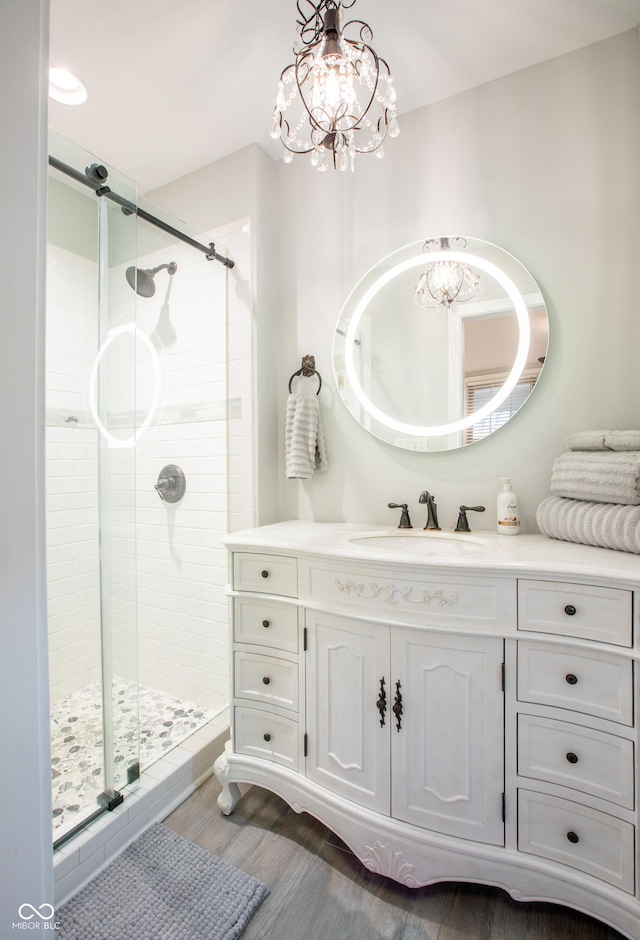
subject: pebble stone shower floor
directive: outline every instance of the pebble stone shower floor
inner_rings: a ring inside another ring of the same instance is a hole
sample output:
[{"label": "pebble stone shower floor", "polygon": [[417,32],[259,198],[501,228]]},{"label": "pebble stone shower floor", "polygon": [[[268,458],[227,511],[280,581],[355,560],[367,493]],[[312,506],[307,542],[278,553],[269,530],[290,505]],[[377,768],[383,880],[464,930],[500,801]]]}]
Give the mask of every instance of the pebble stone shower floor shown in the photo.
[{"label": "pebble stone shower floor", "polygon": [[[55,840],[81,820],[83,815],[98,808],[97,798],[104,789],[103,770],[103,726],[101,684],[96,683],[51,704],[51,745],[52,761],[53,831]],[[116,789],[127,783],[127,768],[139,759],[141,772],[213,718],[213,712],[187,701],[123,680],[113,679],[113,708],[114,772]]]}]

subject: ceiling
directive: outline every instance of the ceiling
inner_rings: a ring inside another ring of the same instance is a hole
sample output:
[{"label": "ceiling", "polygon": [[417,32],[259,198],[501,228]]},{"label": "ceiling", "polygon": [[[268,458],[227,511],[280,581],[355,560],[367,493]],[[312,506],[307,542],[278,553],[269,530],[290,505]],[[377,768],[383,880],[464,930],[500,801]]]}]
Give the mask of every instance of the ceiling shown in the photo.
[{"label": "ceiling", "polygon": [[[51,64],[69,69],[86,84],[90,96],[83,106],[72,108],[50,101],[49,124],[137,182],[142,194],[256,142],[276,159],[281,155],[281,144],[270,139],[269,131],[280,71],[293,60],[292,48],[297,11],[293,0],[88,0],[51,0]],[[360,0],[350,15],[367,21],[373,30],[373,47],[389,64],[396,88],[399,119],[409,111],[636,26],[640,21],[640,0]]]}]

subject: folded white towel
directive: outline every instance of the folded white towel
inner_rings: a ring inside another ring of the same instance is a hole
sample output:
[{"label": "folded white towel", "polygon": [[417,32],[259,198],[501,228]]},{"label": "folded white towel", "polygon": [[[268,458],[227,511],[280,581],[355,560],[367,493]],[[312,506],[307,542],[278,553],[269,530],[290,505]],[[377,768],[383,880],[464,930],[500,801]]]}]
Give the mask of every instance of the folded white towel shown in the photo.
[{"label": "folded white towel", "polygon": [[610,431],[605,434],[605,444],[608,449],[615,451],[640,451],[640,430],[623,430],[619,431]]},{"label": "folded white towel", "polygon": [[314,476],[317,471],[327,470],[327,459],[325,442],[318,397],[315,393],[309,394],[295,392],[288,395],[286,406],[285,449],[286,477],[290,479],[308,479]]},{"label": "folded white towel", "polygon": [[561,497],[594,502],[634,505],[640,505],[640,452],[619,452],[607,451],[590,453],[586,452],[570,451],[557,458],[553,465],[550,488],[553,495]]},{"label": "folded white towel", "polygon": [[536,520],[541,532],[551,538],[640,554],[640,506],[616,505],[554,497],[549,497],[539,505],[536,515]]},{"label": "folded white towel", "polygon": [[605,439],[610,432],[603,430],[594,430],[592,431],[583,431],[572,434],[566,439],[566,446],[573,451],[600,451],[608,449]]}]

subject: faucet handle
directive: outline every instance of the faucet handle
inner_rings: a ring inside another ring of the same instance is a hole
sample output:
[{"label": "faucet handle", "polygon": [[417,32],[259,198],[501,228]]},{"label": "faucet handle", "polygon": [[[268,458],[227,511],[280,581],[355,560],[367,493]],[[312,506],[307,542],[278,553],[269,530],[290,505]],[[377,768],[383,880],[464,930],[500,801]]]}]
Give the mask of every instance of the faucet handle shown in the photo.
[{"label": "faucet handle", "polygon": [[472,507],[461,505],[455,532],[471,532],[466,514],[468,511],[485,512],[485,506],[474,506]]},{"label": "faucet handle", "polygon": [[401,513],[400,522],[398,528],[413,528],[409,515],[408,508],[408,503],[401,504],[390,502],[388,505],[389,508],[399,508],[403,511]]}]

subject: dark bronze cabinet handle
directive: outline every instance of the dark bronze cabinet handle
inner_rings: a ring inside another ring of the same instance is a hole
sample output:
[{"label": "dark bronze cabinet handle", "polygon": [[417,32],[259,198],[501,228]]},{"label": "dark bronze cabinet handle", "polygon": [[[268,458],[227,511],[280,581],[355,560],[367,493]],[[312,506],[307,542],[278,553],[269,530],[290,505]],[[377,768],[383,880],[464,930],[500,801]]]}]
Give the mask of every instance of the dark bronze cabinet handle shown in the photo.
[{"label": "dark bronze cabinet handle", "polygon": [[266,676],[262,680],[264,684],[267,685],[270,683],[270,678]]},{"label": "dark bronze cabinet handle", "polygon": [[571,685],[575,685],[578,681],[577,677],[573,674],[567,674],[565,678],[567,683]]},{"label": "dark bronze cabinet handle", "polygon": [[576,614],[577,610],[575,606],[569,604],[564,607],[564,611],[568,616],[572,616]]},{"label": "dark bronze cabinet handle", "polygon": [[401,729],[401,720],[403,712],[402,698],[400,681],[396,681],[396,693],[394,703],[392,709],[396,718],[396,726],[398,733]]},{"label": "dark bronze cabinet handle", "polygon": [[269,575],[269,571],[265,569],[261,571],[261,576],[266,579]]},{"label": "dark bronze cabinet handle", "polygon": [[268,628],[270,625],[270,621],[265,619],[265,620],[262,621],[262,625],[264,628]]},{"label": "dark bronze cabinet handle", "polygon": [[578,834],[573,831],[569,831],[568,833],[567,831],[567,838],[572,844],[576,844],[579,842],[579,838]]},{"label": "dark bronze cabinet handle", "polygon": [[578,757],[575,753],[571,752],[566,753],[566,758],[569,763],[574,764],[578,763]]},{"label": "dark bronze cabinet handle", "polygon": [[263,736],[264,740],[268,743],[271,739],[271,734],[269,733],[265,733]]},{"label": "dark bronze cabinet handle", "polygon": [[384,728],[385,722],[385,715],[387,707],[387,703],[384,676],[380,680],[380,690],[376,705],[380,714],[380,726]]}]

